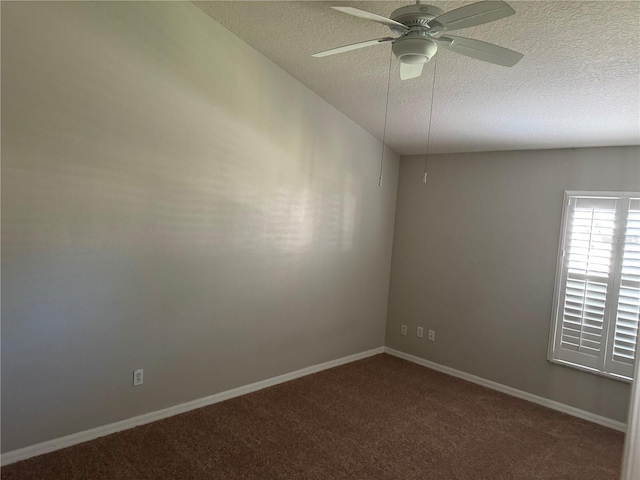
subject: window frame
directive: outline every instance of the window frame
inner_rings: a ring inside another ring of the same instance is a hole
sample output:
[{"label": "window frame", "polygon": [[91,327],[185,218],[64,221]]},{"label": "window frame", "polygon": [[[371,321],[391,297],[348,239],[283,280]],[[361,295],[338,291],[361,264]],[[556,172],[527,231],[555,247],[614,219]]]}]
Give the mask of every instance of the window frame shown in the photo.
[{"label": "window frame", "polygon": [[[549,362],[631,384],[634,378],[602,370],[598,367],[591,367],[565,359],[557,358],[556,353],[557,336],[562,327],[561,301],[564,297],[566,290],[566,278],[564,254],[568,231],[569,216],[572,207],[570,201],[572,197],[586,197],[624,199],[628,201],[633,198],[640,198],[640,192],[620,191],[589,191],[565,190],[563,198],[563,204],[556,264],[554,288],[547,358]],[[607,355],[612,348],[611,339],[615,332],[615,318],[610,310],[606,319],[606,332],[603,332],[603,354],[602,366],[606,366],[609,360]],[[620,279],[615,269],[611,277],[606,280],[614,286],[612,294],[615,294],[615,299],[611,301],[611,307],[617,311],[617,303],[619,299],[619,287]],[[624,240],[622,246],[617,248],[612,254],[617,257],[624,245]],[[636,364],[640,353],[640,344],[636,349]],[[627,225],[627,217],[625,217],[623,226],[625,230]],[[616,209],[621,209],[619,204]]]}]

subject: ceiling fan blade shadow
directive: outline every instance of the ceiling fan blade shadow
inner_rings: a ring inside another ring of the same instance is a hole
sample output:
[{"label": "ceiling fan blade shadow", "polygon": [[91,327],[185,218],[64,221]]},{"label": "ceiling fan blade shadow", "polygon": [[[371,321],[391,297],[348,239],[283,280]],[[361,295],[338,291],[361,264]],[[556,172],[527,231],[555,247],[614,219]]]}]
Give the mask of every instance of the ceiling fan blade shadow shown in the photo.
[{"label": "ceiling fan blade shadow", "polygon": [[425,63],[413,64],[400,63],[400,76],[401,80],[405,80],[419,77],[422,73],[424,64]]},{"label": "ceiling fan blade shadow", "polygon": [[515,65],[522,59],[524,55],[509,49],[493,44],[464,37],[455,36],[439,37],[446,41],[453,40],[453,43],[439,43],[442,47],[457,53],[486,62],[500,65],[510,67]]},{"label": "ceiling fan blade shadow", "polygon": [[437,17],[428,22],[428,26],[431,27],[431,31],[437,32],[438,31],[462,29],[495,21],[517,13],[508,4],[502,1],[482,1],[452,10]]},{"label": "ceiling fan blade shadow", "polygon": [[400,23],[385,17],[351,7],[346,7],[332,6],[331,8],[354,16],[386,25],[392,27],[398,28],[404,31],[408,31],[408,27]]}]

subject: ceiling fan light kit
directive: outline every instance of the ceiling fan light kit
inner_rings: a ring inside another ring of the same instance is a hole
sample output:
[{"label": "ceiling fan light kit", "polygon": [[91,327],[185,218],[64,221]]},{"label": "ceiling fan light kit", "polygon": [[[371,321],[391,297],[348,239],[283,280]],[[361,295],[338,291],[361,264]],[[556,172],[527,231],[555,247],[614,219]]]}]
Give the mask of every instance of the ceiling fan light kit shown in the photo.
[{"label": "ceiling fan light kit", "polygon": [[405,36],[393,43],[392,48],[393,53],[401,63],[412,64],[421,64],[429,61],[437,51],[437,44],[434,42],[426,38],[416,37],[411,37]]},{"label": "ceiling fan light kit", "polygon": [[420,76],[423,64],[431,60],[437,52],[439,46],[463,55],[487,62],[509,67],[515,65],[524,55],[496,45],[463,37],[440,35],[446,31],[461,29],[492,22],[516,13],[508,4],[502,1],[483,1],[461,7],[445,13],[438,7],[418,3],[395,9],[388,18],[351,7],[330,7],[336,10],[361,18],[388,26],[397,37],[387,37],[344,46],[313,54],[317,58],[384,43],[391,43],[393,55],[401,62],[400,76],[403,80]]}]

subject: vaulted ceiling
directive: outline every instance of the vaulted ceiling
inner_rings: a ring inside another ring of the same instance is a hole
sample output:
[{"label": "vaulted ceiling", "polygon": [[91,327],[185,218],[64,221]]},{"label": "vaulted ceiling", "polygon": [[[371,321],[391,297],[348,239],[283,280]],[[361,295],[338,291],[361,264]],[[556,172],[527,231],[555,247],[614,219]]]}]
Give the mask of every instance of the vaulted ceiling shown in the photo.
[{"label": "vaulted ceiling", "polygon": [[[524,53],[524,57],[516,66],[509,68],[482,62],[441,49],[436,55],[437,67],[433,90],[435,60],[426,65],[422,77],[403,81],[399,80],[399,63],[392,58],[388,109],[386,103],[391,55],[389,43],[322,58],[312,58],[312,53],[343,45],[392,35],[388,27],[351,16],[329,8],[333,5],[351,6],[384,16],[411,2],[213,1],[194,3],[203,11],[299,80],[354,121],[401,154],[420,154],[426,152],[431,95],[433,91],[433,107],[429,151],[434,153],[554,148],[640,144],[640,3],[612,1],[509,1],[517,14],[495,22],[454,32],[459,35],[497,44]],[[474,2],[427,2],[446,11]]]}]

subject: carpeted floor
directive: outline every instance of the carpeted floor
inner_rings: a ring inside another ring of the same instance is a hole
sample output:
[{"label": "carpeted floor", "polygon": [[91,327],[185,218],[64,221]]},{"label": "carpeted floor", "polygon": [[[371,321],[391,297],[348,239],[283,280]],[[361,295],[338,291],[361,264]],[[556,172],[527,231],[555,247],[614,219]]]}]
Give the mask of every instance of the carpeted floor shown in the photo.
[{"label": "carpeted floor", "polygon": [[415,365],[388,355],[379,355],[367,359],[322,372],[228,401],[4,467],[0,473],[3,480],[46,479],[217,479],[262,479],[483,480],[543,480],[614,480],[619,478],[624,436],[618,432]]}]

